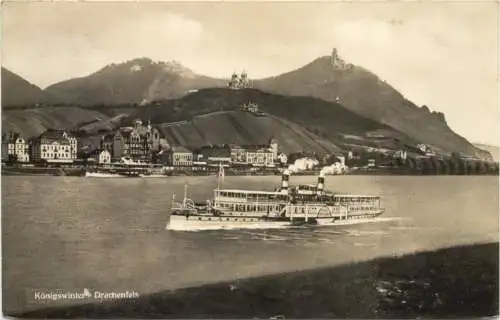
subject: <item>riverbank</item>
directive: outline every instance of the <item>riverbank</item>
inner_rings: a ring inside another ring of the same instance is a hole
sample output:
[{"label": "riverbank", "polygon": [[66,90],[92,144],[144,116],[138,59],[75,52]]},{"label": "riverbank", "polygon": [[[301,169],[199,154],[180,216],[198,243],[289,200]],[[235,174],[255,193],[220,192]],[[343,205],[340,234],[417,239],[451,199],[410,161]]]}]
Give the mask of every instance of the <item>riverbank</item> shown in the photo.
[{"label": "riverbank", "polygon": [[[79,176],[84,177],[86,172],[95,172],[100,170],[95,168],[75,167],[62,167],[58,168],[44,167],[29,167],[3,166],[1,172],[1,176],[24,176],[37,175],[60,176]],[[372,168],[368,169],[362,168],[363,169],[350,170],[343,174],[350,175],[396,175],[401,176],[410,175],[414,176],[429,175],[498,175],[498,171],[493,171],[478,173],[479,172],[456,171],[452,172],[418,171],[414,171],[398,168]],[[151,174],[156,176],[160,175],[169,176],[202,176],[217,175],[217,170],[188,170],[180,168],[175,170],[164,171],[160,169],[151,170]],[[281,174],[279,170],[275,169],[269,170],[251,170],[233,169],[229,168],[225,170],[225,176],[272,176]],[[308,170],[303,172],[294,173],[294,176],[317,176],[320,170]],[[147,170],[142,167],[142,171]]]},{"label": "riverbank", "polygon": [[488,243],[450,248],[395,257],[383,258],[340,266],[260,277],[179,290],[161,292],[133,299],[75,306],[44,309],[10,316],[25,318],[205,318],[354,318],[479,317],[498,315],[498,267],[499,243]]},{"label": "riverbank", "polygon": [[10,167],[6,166],[2,166],[1,173],[2,176],[30,176],[34,175],[51,176],[85,176],[86,169],[79,167],[56,167],[52,168],[48,167],[28,167],[14,166]]}]

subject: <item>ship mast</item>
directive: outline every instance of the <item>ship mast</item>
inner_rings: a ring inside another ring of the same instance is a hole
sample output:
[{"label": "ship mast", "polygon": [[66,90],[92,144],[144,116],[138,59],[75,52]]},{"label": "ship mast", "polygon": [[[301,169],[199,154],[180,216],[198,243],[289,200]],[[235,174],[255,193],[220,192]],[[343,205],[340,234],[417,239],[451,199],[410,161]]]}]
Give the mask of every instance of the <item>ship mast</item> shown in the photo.
[{"label": "ship mast", "polygon": [[187,184],[185,184],[184,187],[184,192],[183,207],[187,206],[186,205],[187,193]]}]

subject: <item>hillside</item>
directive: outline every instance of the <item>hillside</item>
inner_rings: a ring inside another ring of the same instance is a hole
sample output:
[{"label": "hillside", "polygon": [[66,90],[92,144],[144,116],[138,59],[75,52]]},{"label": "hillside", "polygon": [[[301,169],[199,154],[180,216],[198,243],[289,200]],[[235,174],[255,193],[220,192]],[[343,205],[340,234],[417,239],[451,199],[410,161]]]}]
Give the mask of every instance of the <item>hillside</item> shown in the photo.
[{"label": "hillside", "polygon": [[494,161],[500,161],[500,147],[496,146],[481,144],[479,144],[475,143],[474,145],[475,147],[490,153],[491,154]]},{"label": "hillside", "polygon": [[[314,134],[335,144],[343,143],[346,135],[358,137],[362,142],[367,132],[384,131],[385,136],[410,143],[414,142],[402,133],[395,130],[388,126],[379,124],[375,121],[362,117],[346,109],[341,105],[309,97],[289,97],[272,94],[253,89],[237,90],[215,88],[213,89],[203,89],[179,99],[163,101],[135,108],[134,115],[143,119],[151,119],[153,123],[162,123],[189,120],[198,115],[219,111],[240,110],[241,105],[250,101],[259,105],[260,111],[265,113],[297,124]],[[217,130],[216,126],[212,126],[209,130]],[[228,130],[227,135],[231,135],[234,133]],[[124,112],[119,107],[116,112]]]},{"label": "hillside", "polygon": [[39,104],[54,104],[59,102],[58,99],[49,93],[44,91],[40,88],[30,83],[18,75],[3,67],[1,68],[2,98],[2,107],[25,106]]},{"label": "hillside", "polygon": [[237,144],[242,145],[267,145],[272,136],[277,140],[282,152],[290,153],[303,151],[334,154],[342,150],[333,144],[310,133],[300,126],[289,121],[272,116],[256,116],[246,112],[238,111],[221,111],[195,117],[190,121],[173,124],[160,124],[160,130],[170,144],[187,146],[195,148],[207,145]]},{"label": "hillside", "polygon": [[112,64],[86,77],[78,78],[60,82],[48,87],[46,91],[69,103],[86,106],[99,104],[108,105],[127,103],[146,103],[158,99],[169,99],[181,97],[189,90],[194,89],[224,85],[224,81],[199,75],[175,61],[167,62],[155,62],[147,58],[139,58],[119,64]]},{"label": "hillside", "polygon": [[[429,111],[427,107],[418,107],[385,82],[369,71],[357,66],[344,62],[335,49],[330,56],[321,57],[296,70],[273,77],[252,81],[255,89],[286,96],[309,96],[332,102],[338,102],[348,109],[362,116],[387,125],[405,134],[415,140],[432,146],[438,149],[448,150],[476,156],[486,156],[482,152],[449,128],[442,113]],[[146,57],[119,64],[112,64],[86,77],[61,82],[48,87],[46,91],[70,103],[87,106],[92,105],[107,105],[128,103],[143,104],[157,100],[179,98],[193,90],[212,87],[226,87],[226,80],[206,77],[195,73],[177,62],[154,62]],[[307,126],[314,126],[316,121],[314,118]],[[199,104],[202,109],[207,108]]]},{"label": "hillside", "polygon": [[96,121],[103,122],[108,120],[109,117],[97,111],[84,109],[76,107],[40,107],[42,108],[22,109],[24,110],[8,109],[2,111],[2,132],[19,132],[25,137],[33,137],[42,133],[49,128],[56,128],[77,129],[84,123],[88,123]]},{"label": "hillside", "polygon": [[[121,105],[104,108],[100,106],[88,107],[48,107],[23,110],[3,110],[4,131],[11,130],[19,132],[28,137],[38,134],[50,127],[64,127],[83,130],[87,136],[97,136],[123,125],[130,125],[136,117],[159,126],[170,143],[192,146],[233,143],[240,144],[266,144],[271,137],[276,137],[285,150],[298,151],[306,150],[335,152],[350,139],[354,138],[359,145],[365,145],[373,141],[365,136],[368,132],[381,132],[393,147],[398,147],[397,142],[414,143],[405,135],[389,127],[358,115],[337,104],[309,97],[288,97],[266,93],[255,89],[233,90],[222,88],[200,90],[178,99],[159,101],[141,106],[131,105]],[[241,105],[250,101],[257,103],[265,115],[260,116],[240,111]],[[173,122],[183,122],[175,125],[167,124]]]},{"label": "hillside", "polygon": [[372,73],[360,67],[343,62],[335,50],[331,56],[325,56],[317,59],[305,66],[293,71],[274,77],[254,81],[254,87],[281,95],[310,96],[329,101],[337,101],[350,110],[364,116],[390,126],[421,142],[441,148],[471,155],[478,153],[475,147],[464,138],[452,131],[448,126],[442,113],[430,112],[427,107],[418,107],[404,97],[392,87]]}]

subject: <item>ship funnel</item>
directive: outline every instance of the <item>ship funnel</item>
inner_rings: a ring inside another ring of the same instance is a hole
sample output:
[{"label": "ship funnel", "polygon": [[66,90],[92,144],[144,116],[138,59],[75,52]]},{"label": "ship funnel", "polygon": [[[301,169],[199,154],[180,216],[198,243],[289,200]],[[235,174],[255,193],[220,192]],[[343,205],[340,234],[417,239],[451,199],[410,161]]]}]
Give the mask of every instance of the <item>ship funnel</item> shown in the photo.
[{"label": "ship funnel", "polygon": [[289,184],[289,180],[290,174],[288,170],[284,170],[282,175],[281,192],[287,194],[288,192]]},{"label": "ship funnel", "polygon": [[318,177],[317,190],[317,194],[318,196],[322,194],[324,190],[324,185],[325,179],[323,175],[319,175]]}]

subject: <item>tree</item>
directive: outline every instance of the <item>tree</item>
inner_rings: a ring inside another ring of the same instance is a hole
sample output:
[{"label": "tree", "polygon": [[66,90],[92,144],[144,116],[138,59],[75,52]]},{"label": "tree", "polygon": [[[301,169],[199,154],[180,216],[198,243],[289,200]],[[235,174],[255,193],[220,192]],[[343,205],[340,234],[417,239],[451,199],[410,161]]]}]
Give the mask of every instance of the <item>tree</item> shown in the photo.
[{"label": "tree", "polygon": [[6,164],[13,165],[18,163],[18,156],[15,154],[9,154],[7,160]]}]

